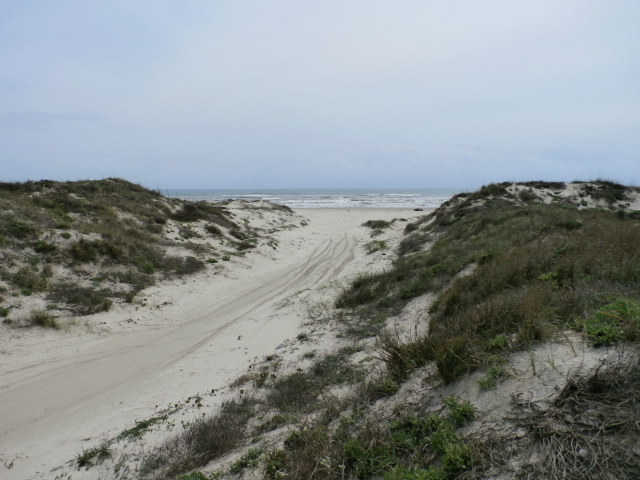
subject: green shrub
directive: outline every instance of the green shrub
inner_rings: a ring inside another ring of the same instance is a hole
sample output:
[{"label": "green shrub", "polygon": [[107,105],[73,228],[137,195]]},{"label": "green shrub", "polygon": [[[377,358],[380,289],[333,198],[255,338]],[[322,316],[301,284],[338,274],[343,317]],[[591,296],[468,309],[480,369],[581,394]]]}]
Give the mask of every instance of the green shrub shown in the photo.
[{"label": "green shrub", "polygon": [[468,446],[462,442],[455,442],[455,441],[447,444],[444,449],[443,463],[445,470],[451,474],[457,474],[465,471],[471,468],[473,462],[471,452]]},{"label": "green shrub", "polygon": [[445,402],[449,410],[449,416],[454,425],[461,426],[474,419],[476,414],[476,409],[468,400],[461,400],[455,396],[451,396],[446,399]]},{"label": "green shrub", "polygon": [[34,243],[33,247],[35,252],[40,253],[50,253],[56,251],[57,248],[56,245],[52,244],[42,240],[38,240],[38,241]]}]

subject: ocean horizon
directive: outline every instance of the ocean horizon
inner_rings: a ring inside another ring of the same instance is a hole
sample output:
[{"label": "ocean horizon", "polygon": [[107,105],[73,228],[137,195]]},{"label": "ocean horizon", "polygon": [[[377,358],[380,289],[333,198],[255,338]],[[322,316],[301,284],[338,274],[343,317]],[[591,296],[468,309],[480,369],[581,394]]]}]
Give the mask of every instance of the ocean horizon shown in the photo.
[{"label": "ocean horizon", "polygon": [[462,190],[449,188],[427,189],[386,188],[380,189],[352,188],[354,189],[311,188],[301,189],[168,189],[163,193],[170,197],[193,201],[204,200],[217,202],[231,199],[238,200],[265,200],[294,208],[436,208]]}]

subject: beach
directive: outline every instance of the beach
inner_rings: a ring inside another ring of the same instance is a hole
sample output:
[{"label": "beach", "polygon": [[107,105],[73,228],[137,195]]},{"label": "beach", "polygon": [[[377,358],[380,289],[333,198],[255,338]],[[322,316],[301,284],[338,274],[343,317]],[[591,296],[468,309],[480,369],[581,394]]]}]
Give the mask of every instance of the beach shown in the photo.
[{"label": "beach", "polygon": [[[276,249],[262,248],[226,263],[223,271],[210,271],[145,289],[134,304],[119,304],[109,311],[85,317],[66,331],[42,331],[19,332],[1,342],[3,366],[0,375],[0,402],[6,414],[0,417],[0,477],[7,479],[51,478],[51,469],[70,461],[85,449],[102,439],[110,438],[139,421],[155,414],[161,409],[197,395],[204,396],[206,405],[214,408],[228,392],[228,385],[264,356],[296,350],[292,342],[303,330],[311,307],[323,301],[329,302],[346,282],[358,273],[383,269],[390,263],[392,256],[383,251],[367,254],[364,245],[371,240],[371,230],[361,225],[368,220],[397,220],[380,239],[398,237],[408,220],[428,212],[409,209],[297,209],[301,225],[275,233],[279,245]],[[79,478],[92,478],[96,471],[83,473]]]}]

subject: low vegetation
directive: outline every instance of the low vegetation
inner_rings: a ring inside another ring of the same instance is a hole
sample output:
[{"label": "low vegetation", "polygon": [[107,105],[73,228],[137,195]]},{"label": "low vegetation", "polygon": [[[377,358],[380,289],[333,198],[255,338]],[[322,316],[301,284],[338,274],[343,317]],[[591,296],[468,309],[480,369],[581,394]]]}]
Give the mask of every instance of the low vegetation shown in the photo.
[{"label": "low vegetation", "polygon": [[382,240],[372,240],[364,245],[365,251],[366,249],[367,254],[372,254],[379,251],[383,251],[388,249],[389,248],[387,242]]},{"label": "low vegetation", "polygon": [[80,469],[84,468],[86,469],[104,462],[106,459],[111,458],[112,453],[107,442],[105,442],[97,447],[83,451],[76,459],[76,466]]},{"label": "low vegetation", "polygon": [[[238,224],[223,204],[214,204],[202,201],[192,202],[164,197],[157,192],[117,178],[103,180],[71,182],[42,181],[18,183],[0,183],[0,253],[3,257],[3,264],[0,268],[0,287],[5,289],[7,298],[35,295],[57,308],[80,316],[107,310],[118,300],[130,301],[139,291],[163,278],[193,274],[207,268],[207,261],[220,255],[217,247],[227,245],[233,254],[254,248],[259,241],[258,234],[245,224]],[[168,253],[186,251],[191,253]]]},{"label": "low vegetation", "polygon": [[[351,309],[350,321],[357,323],[366,320],[372,327],[385,325],[379,318],[398,312],[411,299],[428,292],[438,292],[438,296],[430,311],[431,320],[428,335],[408,341],[390,341],[385,344],[386,356],[392,372],[401,380],[414,368],[434,360],[443,379],[448,382],[473,369],[491,367],[497,359],[510,352],[528,348],[536,342],[550,337],[554,332],[568,327],[585,332],[595,345],[608,345],[620,340],[638,341],[640,294],[640,222],[637,216],[600,209],[577,209],[564,203],[523,203],[509,198],[504,184],[485,187],[476,193],[458,198],[439,210],[416,230],[408,234],[401,248],[402,256],[385,273],[361,275],[341,294],[336,303],[338,307]],[[431,248],[421,250],[428,242]]]},{"label": "low vegetation", "polygon": [[[534,189],[562,190],[564,183],[530,182],[514,188],[509,184],[488,185],[476,193],[459,195],[435,213],[409,224],[396,261],[386,272],[360,275],[337,299],[338,317],[343,328],[342,348],[326,355],[307,350],[294,366],[284,364],[279,356],[271,355],[230,386],[238,396],[223,403],[218,412],[183,424],[184,428],[144,454],[136,474],[145,479],[211,480],[224,478],[438,480],[500,478],[634,479],[640,469],[640,357],[637,350],[640,337],[640,219],[635,213],[585,207],[572,200],[542,201],[544,194]],[[591,347],[607,347],[596,368],[576,370],[562,377],[566,384],[541,401],[513,394],[502,425],[485,423],[485,414],[459,393],[477,391],[479,396],[510,397],[501,390],[518,372],[508,364],[512,353],[529,349],[572,329]],[[433,291],[428,333],[407,335],[385,330],[389,317],[400,312],[414,298]],[[614,183],[584,184],[601,192],[598,198],[612,207],[629,198]],[[141,421],[112,441],[126,441],[143,437],[151,427],[168,419],[164,414]],[[86,466],[102,461],[100,451],[112,454],[109,442],[81,454]],[[456,391],[456,381],[473,370],[479,370],[474,380]],[[296,338],[301,346],[313,343],[314,334],[302,333]],[[366,357],[381,369],[375,370],[362,359]],[[210,462],[222,459],[222,466],[211,467]]]},{"label": "low vegetation", "polygon": [[389,228],[393,225],[393,221],[379,220],[369,220],[362,225],[371,229],[371,236],[374,237],[382,234],[384,230]]},{"label": "low vegetation", "polygon": [[244,432],[247,422],[254,416],[255,400],[251,398],[242,399],[225,402],[217,413],[191,422],[182,433],[169,439],[151,452],[143,459],[140,469],[140,473],[143,477],[158,478],[173,478],[192,469],[199,467],[237,447],[244,438]]}]

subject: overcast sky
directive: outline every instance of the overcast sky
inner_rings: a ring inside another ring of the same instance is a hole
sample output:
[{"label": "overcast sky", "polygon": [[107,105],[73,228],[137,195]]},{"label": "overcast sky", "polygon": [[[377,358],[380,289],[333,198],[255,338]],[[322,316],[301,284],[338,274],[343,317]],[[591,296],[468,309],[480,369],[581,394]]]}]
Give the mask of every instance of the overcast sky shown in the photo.
[{"label": "overcast sky", "polygon": [[353,0],[291,1],[197,0],[22,1],[0,0],[0,180],[123,177],[153,188],[308,187],[476,187],[491,181],[539,179],[560,180],[605,178],[631,184],[640,184],[640,0],[451,0]]}]

